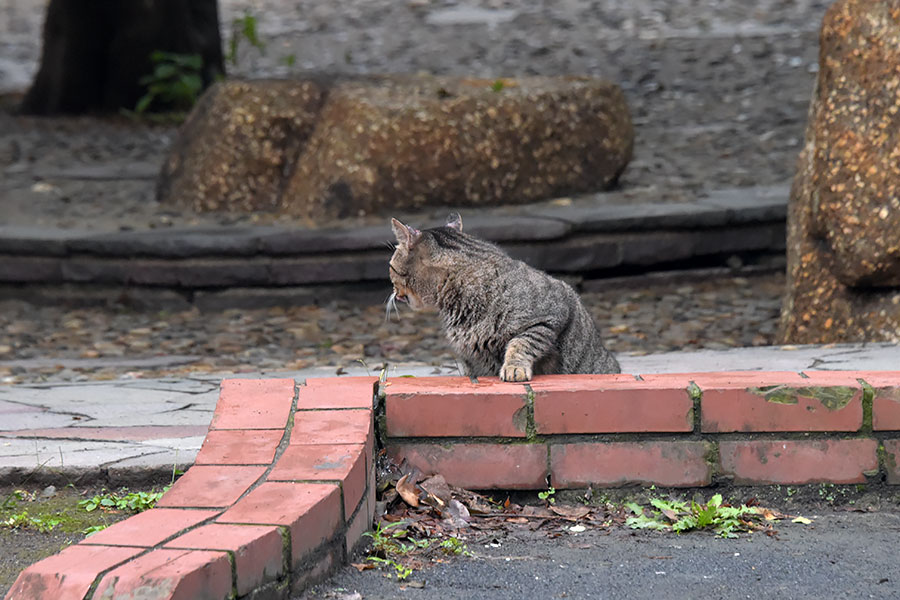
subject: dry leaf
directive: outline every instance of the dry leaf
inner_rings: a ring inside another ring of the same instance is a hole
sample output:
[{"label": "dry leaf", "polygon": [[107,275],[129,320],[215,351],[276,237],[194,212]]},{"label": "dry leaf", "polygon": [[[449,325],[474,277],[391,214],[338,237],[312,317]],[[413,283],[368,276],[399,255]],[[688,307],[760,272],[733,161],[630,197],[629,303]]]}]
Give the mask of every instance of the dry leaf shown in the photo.
[{"label": "dry leaf", "polygon": [[355,568],[360,572],[373,569],[375,568],[375,564],[372,562],[368,562],[366,563],[351,563],[351,566]]},{"label": "dry leaf", "polygon": [[402,498],[409,506],[418,507],[419,505],[418,493],[416,489],[416,484],[408,482],[409,474],[405,474],[399,479],[395,487]]},{"label": "dry leaf", "polygon": [[801,516],[799,516],[791,520],[793,523],[797,523],[807,525],[812,523],[813,522],[809,519]]},{"label": "dry leaf", "polygon": [[467,527],[470,519],[469,513],[465,506],[456,499],[451,499],[447,506],[447,509],[440,514],[446,520],[450,522],[451,526],[457,529]]},{"label": "dry leaf", "polygon": [[570,506],[572,507],[551,505],[548,509],[557,515],[571,519],[579,519],[588,515],[591,511],[590,507],[582,506]]},{"label": "dry leaf", "polygon": [[437,474],[420,483],[419,487],[423,489],[429,495],[425,502],[441,510],[451,501],[451,491],[443,475]]},{"label": "dry leaf", "polygon": [[664,516],[674,523],[679,520],[678,514],[673,510],[666,508],[660,508],[660,510]]},{"label": "dry leaf", "polygon": [[506,519],[506,522],[518,524],[526,524],[530,521],[526,518],[522,517],[512,517]]}]

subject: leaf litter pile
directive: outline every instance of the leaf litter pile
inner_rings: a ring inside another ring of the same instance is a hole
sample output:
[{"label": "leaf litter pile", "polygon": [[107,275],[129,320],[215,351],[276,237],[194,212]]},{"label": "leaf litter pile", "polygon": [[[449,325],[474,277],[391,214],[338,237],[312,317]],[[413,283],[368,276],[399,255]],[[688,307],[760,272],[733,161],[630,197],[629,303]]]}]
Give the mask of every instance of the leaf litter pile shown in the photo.
[{"label": "leaf litter pile", "polygon": [[545,532],[548,538],[558,538],[591,530],[608,532],[617,528],[646,529],[669,532],[709,531],[724,537],[735,537],[739,534],[759,531],[771,536],[778,535],[773,525],[777,521],[790,518],[797,523],[810,524],[809,520],[758,506],[751,500],[748,505],[732,506],[717,493],[708,502],[651,498],[649,508],[634,502],[622,504],[593,501],[591,488],[581,498],[582,504],[564,505],[556,502],[554,488],[536,494],[543,504],[517,504],[506,495],[490,496],[449,485],[441,474],[427,476],[404,460],[399,466],[389,460],[382,450],[378,457],[378,482],[379,498],[376,507],[374,530],[366,533],[371,541],[365,561],[352,565],[360,571],[379,568],[409,586],[422,586],[420,582],[406,581],[411,573],[430,564],[445,562],[455,556],[475,556],[468,544],[498,547],[503,534],[522,530]]}]

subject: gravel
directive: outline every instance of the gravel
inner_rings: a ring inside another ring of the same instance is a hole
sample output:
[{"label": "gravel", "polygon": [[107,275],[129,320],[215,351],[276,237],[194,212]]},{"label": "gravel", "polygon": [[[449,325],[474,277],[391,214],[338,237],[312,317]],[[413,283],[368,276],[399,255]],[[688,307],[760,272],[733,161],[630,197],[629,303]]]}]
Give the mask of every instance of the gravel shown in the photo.
[{"label": "gravel", "polygon": [[[140,312],[94,308],[37,307],[18,301],[0,302],[0,383],[76,381],[122,377],[154,377],[206,371],[233,373],[253,371],[289,371],[330,364],[336,371],[363,363],[376,373],[385,362],[421,363],[451,369],[457,365],[434,314],[403,312],[387,322],[383,305],[359,305],[345,301],[286,308],[208,312]],[[744,277],[724,276],[669,283],[635,281],[631,287],[617,285],[605,291],[583,294],[584,301],[603,331],[608,347],[616,353],[644,354],[656,352],[768,345],[773,344],[784,281],[782,273]],[[183,364],[145,362],[139,369],[121,358],[143,359],[154,356],[186,356],[194,358]]]}]

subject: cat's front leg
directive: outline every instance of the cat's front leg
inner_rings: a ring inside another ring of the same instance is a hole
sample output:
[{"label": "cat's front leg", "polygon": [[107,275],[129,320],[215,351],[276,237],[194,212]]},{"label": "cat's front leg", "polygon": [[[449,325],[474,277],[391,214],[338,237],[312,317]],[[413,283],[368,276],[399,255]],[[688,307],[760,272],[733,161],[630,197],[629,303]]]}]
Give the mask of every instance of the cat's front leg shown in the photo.
[{"label": "cat's front leg", "polygon": [[502,381],[514,382],[531,381],[533,374],[533,366],[535,361],[542,353],[527,339],[523,337],[515,337],[507,345],[504,357],[504,361],[500,371],[499,376]]}]

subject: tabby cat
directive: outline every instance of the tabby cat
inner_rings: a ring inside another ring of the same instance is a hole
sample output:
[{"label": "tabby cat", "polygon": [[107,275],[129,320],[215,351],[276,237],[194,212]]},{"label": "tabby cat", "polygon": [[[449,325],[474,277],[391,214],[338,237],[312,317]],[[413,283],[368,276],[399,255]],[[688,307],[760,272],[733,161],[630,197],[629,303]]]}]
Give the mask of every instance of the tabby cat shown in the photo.
[{"label": "tabby cat", "polygon": [[619,373],[621,368],[615,358],[604,346],[594,322],[571,286],[510,257],[497,246],[464,233],[459,215],[452,215],[444,227],[417,230],[392,218],[392,226],[397,242],[389,270],[394,290],[388,301],[388,313],[398,301],[407,303],[413,310],[436,309],[442,320],[448,340],[462,361],[465,374],[473,377],[498,375],[502,381],[529,381],[534,374],[573,373]]}]

